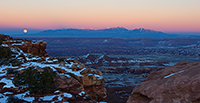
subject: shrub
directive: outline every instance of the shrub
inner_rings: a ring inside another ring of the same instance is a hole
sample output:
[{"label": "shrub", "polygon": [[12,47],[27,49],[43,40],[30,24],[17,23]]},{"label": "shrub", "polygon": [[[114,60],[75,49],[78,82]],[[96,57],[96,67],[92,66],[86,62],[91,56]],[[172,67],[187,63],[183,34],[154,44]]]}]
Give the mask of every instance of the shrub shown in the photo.
[{"label": "shrub", "polygon": [[27,42],[32,43],[32,40],[27,40]]},{"label": "shrub", "polygon": [[0,62],[0,66],[3,65],[8,65],[9,63],[8,59],[6,58],[2,59]]},{"label": "shrub", "polygon": [[21,103],[21,101],[15,96],[9,96],[7,99],[7,103]]},{"label": "shrub", "polygon": [[40,57],[42,57],[42,54],[37,55]]},{"label": "shrub", "polygon": [[17,57],[21,57],[25,58],[27,57],[23,54],[21,54]]},{"label": "shrub", "polygon": [[56,87],[53,82],[53,79],[56,75],[56,73],[52,70],[49,68],[45,68],[43,72],[39,72],[35,69],[31,68],[29,68],[22,73],[21,74],[17,73],[14,78],[13,80],[13,84],[18,87],[21,86],[28,86],[28,91],[29,89],[30,93],[35,93],[44,94],[51,93],[55,91]]},{"label": "shrub", "polygon": [[19,60],[15,59],[10,59],[9,61],[12,65],[13,66],[20,66],[22,64]]},{"label": "shrub", "polygon": [[6,47],[4,47],[0,46],[0,59],[7,58],[11,56],[12,52],[10,48]]},{"label": "shrub", "polygon": [[65,58],[63,57],[56,57],[56,59],[60,62],[65,60]]},{"label": "shrub", "polygon": [[10,68],[7,70],[7,74],[14,74],[18,72],[14,70],[16,69]]},{"label": "shrub", "polygon": [[[4,38],[0,36],[0,46],[4,40],[5,42],[5,38]],[[0,33],[0,35],[1,35],[1,34]]]}]

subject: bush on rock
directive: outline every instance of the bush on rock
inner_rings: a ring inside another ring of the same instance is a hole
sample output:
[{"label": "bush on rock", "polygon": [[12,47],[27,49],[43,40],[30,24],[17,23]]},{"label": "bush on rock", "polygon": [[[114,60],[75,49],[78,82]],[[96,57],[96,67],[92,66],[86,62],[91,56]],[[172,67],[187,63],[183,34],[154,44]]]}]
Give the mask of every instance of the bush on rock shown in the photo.
[{"label": "bush on rock", "polygon": [[0,59],[2,59],[7,58],[11,56],[12,52],[10,49],[11,48],[5,47],[0,46]]},{"label": "bush on rock", "polygon": [[7,103],[21,103],[21,102],[16,96],[12,96],[12,95],[7,98]]},{"label": "bush on rock", "polygon": [[30,67],[31,68],[29,68],[22,73],[21,74],[19,73],[16,74],[13,80],[13,84],[18,87],[21,86],[28,86],[28,91],[29,89],[30,93],[35,93],[44,94],[51,93],[55,91],[56,87],[53,82],[53,79],[56,75],[56,73],[52,70],[49,68],[45,68],[43,72],[38,72],[37,70]]},{"label": "bush on rock", "polygon": [[[0,46],[4,40],[5,42],[5,38],[4,38],[0,36]],[[1,34],[0,33],[0,35],[1,35]]]}]

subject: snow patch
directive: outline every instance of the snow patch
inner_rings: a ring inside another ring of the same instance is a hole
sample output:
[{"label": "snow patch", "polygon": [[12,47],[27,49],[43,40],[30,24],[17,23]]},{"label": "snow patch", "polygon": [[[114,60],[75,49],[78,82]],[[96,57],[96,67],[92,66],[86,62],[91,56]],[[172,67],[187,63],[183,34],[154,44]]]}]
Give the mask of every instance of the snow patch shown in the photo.
[{"label": "snow patch", "polygon": [[13,87],[14,88],[18,88],[16,87],[15,86],[12,82],[12,80],[4,78],[0,80],[0,82],[2,82],[6,84],[6,85],[3,86],[3,88],[9,88]]},{"label": "snow patch", "polygon": [[86,93],[83,91],[81,92],[77,95],[82,96]]},{"label": "snow patch", "polygon": [[102,42],[105,43],[109,41],[106,39]]},{"label": "snow patch", "polygon": [[88,74],[88,76],[93,75],[99,79],[99,80],[104,78],[102,77],[104,76],[102,76],[95,74]]},{"label": "snow patch", "polygon": [[13,94],[13,92],[6,92],[2,94],[6,95],[9,94]]},{"label": "snow patch", "polygon": [[61,91],[58,90],[53,93],[59,93]]},{"label": "snow patch", "polygon": [[30,102],[34,102],[32,101],[36,98],[32,97],[24,97],[23,100]]},{"label": "snow patch", "polygon": [[103,55],[101,56],[97,59],[94,61],[97,63],[99,63],[97,62],[105,56]]},{"label": "snow patch", "polygon": [[174,73],[172,73],[164,77],[165,78],[167,78],[176,74],[184,72],[186,70],[182,70]]},{"label": "snow patch", "polygon": [[54,100],[52,99],[56,97],[56,95],[49,95],[51,96],[47,96],[41,97],[39,98],[45,101],[49,101]]},{"label": "snow patch", "polygon": [[63,93],[64,98],[65,97],[72,98],[72,95],[69,93]]},{"label": "snow patch", "polygon": [[9,46],[7,44],[3,44],[0,46],[7,47]]},{"label": "snow patch", "polygon": [[59,75],[63,75],[69,78],[72,76],[69,75],[64,73],[60,73]]},{"label": "snow patch", "polygon": [[86,58],[91,54],[86,54],[88,55],[86,55],[82,57]]},{"label": "snow patch", "polygon": [[14,95],[20,99],[30,102],[31,102],[36,98],[32,97],[25,97],[26,94],[30,95],[28,94],[30,94],[28,90],[27,92],[19,94]]}]

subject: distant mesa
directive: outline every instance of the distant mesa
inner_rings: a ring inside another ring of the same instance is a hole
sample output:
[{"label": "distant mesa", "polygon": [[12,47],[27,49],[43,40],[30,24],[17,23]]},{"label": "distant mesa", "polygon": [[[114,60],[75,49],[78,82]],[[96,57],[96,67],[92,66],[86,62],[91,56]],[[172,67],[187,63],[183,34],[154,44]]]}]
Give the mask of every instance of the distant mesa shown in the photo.
[{"label": "distant mesa", "polygon": [[117,37],[121,38],[128,37],[173,37],[176,35],[172,35],[168,34],[158,31],[156,31],[148,29],[141,28],[137,29],[129,30],[123,27],[116,27],[112,28],[102,29],[97,30],[91,29],[77,29],[71,28],[63,29],[49,30],[45,30],[38,33],[33,34],[29,34],[28,36],[51,37]]}]

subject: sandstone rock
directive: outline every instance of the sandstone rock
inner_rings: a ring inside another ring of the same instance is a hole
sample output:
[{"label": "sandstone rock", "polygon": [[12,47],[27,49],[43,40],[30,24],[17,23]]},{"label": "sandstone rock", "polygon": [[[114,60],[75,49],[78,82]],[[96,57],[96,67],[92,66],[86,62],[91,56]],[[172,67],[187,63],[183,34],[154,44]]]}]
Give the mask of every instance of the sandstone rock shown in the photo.
[{"label": "sandstone rock", "polygon": [[59,68],[54,68],[60,73],[64,73],[67,72],[63,69]]},{"label": "sandstone rock", "polygon": [[88,93],[91,97],[92,98],[98,101],[102,101],[103,100],[107,97],[106,92],[106,88],[102,85],[98,86],[95,86],[85,87],[85,91],[87,95]]},{"label": "sandstone rock", "polygon": [[97,78],[94,77],[94,75],[89,75],[91,76],[83,76],[82,79],[82,84],[85,86],[91,86],[96,84],[97,82]]},{"label": "sandstone rock", "polygon": [[[5,41],[2,43],[9,45],[9,47],[18,48],[22,50],[22,51],[26,53],[30,53],[34,55],[48,56],[46,50],[45,52],[46,46],[46,42],[40,41],[37,43],[33,43],[22,40],[18,40],[10,38],[11,39],[8,39],[12,41]],[[23,41],[24,43],[21,42]],[[17,42],[17,46],[16,44]],[[19,44],[21,45],[18,45]]]},{"label": "sandstone rock", "polygon": [[63,75],[56,75],[58,76],[54,79],[55,83],[58,83],[59,85],[58,89],[60,90],[69,92],[76,91],[79,93],[79,92],[84,90],[83,85],[75,79],[71,77],[72,78],[69,78]]},{"label": "sandstone rock", "polygon": [[2,37],[6,39],[7,40],[12,40],[13,38],[8,35],[4,35],[0,34],[0,37]]},{"label": "sandstone rock", "polygon": [[145,79],[146,80],[134,88],[127,102],[128,103],[199,103],[200,101],[200,88],[199,90],[200,84],[200,74],[199,70],[200,66],[200,62],[193,62],[191,63],[181,62],[171,67],[158,71],[152,73]]},{"label": "sandstone rock", "polygon": [[38,67],[36,67],[36,70],[39,72],[43,72],[44,70],[42,68]]}]

